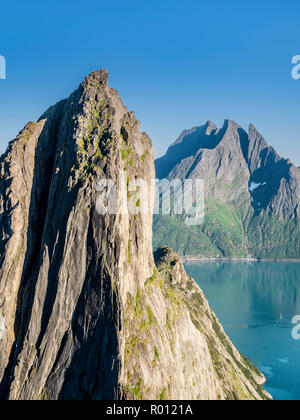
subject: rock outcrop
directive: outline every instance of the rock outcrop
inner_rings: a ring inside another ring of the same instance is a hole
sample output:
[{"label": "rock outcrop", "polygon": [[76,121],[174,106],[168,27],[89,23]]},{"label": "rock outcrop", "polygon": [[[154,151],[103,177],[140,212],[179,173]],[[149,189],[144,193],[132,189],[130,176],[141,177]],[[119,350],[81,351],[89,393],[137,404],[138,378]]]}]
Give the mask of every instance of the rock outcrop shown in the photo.
[{"label": "rock outcrop", "polygon": [[[186,275],[180,257],[165,247],[156,252],[154,261],[152,250],[152,213],[153,191],[149,188],[145,207],[139,200],[139,189],[132,189],[131,181],[142,179],[149,185],[155,177],[152,144],[148,136],[140,131],[140,125],[132,112],[127,112],[116,91],[108,87],[108,73],[103,70],[91,73],[70,97],[49,109],[37,123],[29,123],[11,144],[0,160],[1,179],[0,184],[0,315],[5,324],[5,333],[0,340],[0,398],[15,400],[68,400],[133,398],[138,399],[266,399],[270,396],[262,389],[263,375],[233,347],[197,285]],[[99,214],[99,180],[108,179],[126,189],[117,188],[114,203],[117,210],[112,214]],[[130,203],[135,205],[136,213],[127,211]]]},{"label": "rock outcrop", "polygon": [[194,228],[186,227],[180,218],[156,217],[154,225],[154,247],[167,244],[183,255],[213,257],[224,257],[237,258],[244,257],[267,258],[300,258],[300,226],[299,222],[300,170],[287,159],[281,158],[272,147],[268,146],[267,142],[254,126],[250,125],[248,133],[232,121],[227,120],[220,130],[211,121],[202,126],[184,132],[168,150],[165,156],[155,161],[158,179],[203,179],[205,183],[205,219],[203,224]]}]

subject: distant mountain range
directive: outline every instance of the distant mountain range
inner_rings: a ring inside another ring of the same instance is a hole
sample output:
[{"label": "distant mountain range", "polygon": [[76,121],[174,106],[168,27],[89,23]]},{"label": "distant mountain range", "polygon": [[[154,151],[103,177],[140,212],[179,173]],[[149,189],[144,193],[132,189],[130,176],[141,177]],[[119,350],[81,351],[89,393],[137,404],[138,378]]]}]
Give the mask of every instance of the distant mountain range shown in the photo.
[{"label": "distant mountain range", "polygon": [[234,121],[226,120],[221,130],[209,120],[205,125],[184,131],[170,147],[165,155],[155,161],[157,179],[195,179],[200,178],[205,180],[205,217],[202,226],[188,227],[180,217],[156,215],[154,219],[154,247],[169,245],[183,256],[242,258],[246,257],[261,258],[285,258],[296,259],[300,258],[300,228],[299,223],[300,171],[290,160],[281,158],[273,147],[269,146],[264,138],[254,126],[250,125],[248,133]]}]

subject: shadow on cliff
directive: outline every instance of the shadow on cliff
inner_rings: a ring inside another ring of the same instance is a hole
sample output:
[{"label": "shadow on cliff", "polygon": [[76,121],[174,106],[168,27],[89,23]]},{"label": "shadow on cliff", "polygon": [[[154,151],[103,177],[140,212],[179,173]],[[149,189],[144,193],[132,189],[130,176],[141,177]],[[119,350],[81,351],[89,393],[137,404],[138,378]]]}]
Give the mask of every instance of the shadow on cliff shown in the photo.
[{"label": "shadow on cliff", "polygon": [[120,398],[120,391],[118,387],[119,371],[119,343],[118,339],[120,323],[119,299],[116,288],[112,288],[112,273],[108,273],[108,263],[113,266],[119,257],[112,248],[109,252],[109,256],[104,255],[96,257],[99,252],[94,240],[95,229],[99,236],[104,225],[102,216],[98,216],[98,223],[93,224],[94,216],[97,221],[97,215],[93,216],[90,221],[87,243],[88,247],[88,254],[92,256],[88,268],[84,284],[73,316],[71,329],[75,348],[71,363],[65,373],[64,384],[58,398],[60,400],[111,400]]},{"label": "shadow on cliff", "polygon": [[[55,389],[56,394],[51,398],[51,380],[45,382],[50,388],[50,399],[111,399],[119,397],[118,385],[119,369],[119,349],[118,338],[119,316],[116,291],[112,290],[111,278],[94,249],[92,220],[89,221],[88,244],[90,259],[87,272],[71,323],[60,344],[60,349],[51,370],[47,375],[49,379],[59,367],[68,365],[61,373],[61,390]],[[58,137],[65,101],[59,103],[53,117],[46,122],[37,144],[29,214],[27,244],[22,276],[17,299],[17,306],[14,330],[16,338],[11,351],[9,362],[0,385],[0,400],[8,399],[14,378],[14,371],[23,348],[25,339],[30,323],[38,278],[43,258],[44,247],[48,247],[50,264],[48,273],[46,297],[42,305],[41,327],[36,344],[37,357],[43,357],[40,353],[40,347],[47,329],[57,294],[60,268],[64,255],[67,222],[69,214],[76,200],[79,184],[69,191],[64,191],[64,201],[61,214],[57,214],[55,222],[49,216],[49,209],[53,204],[49,198],[58,151]],[[90,324],[87,332],[86,323]],[[49,347],[51,339],[46,343]]]}]

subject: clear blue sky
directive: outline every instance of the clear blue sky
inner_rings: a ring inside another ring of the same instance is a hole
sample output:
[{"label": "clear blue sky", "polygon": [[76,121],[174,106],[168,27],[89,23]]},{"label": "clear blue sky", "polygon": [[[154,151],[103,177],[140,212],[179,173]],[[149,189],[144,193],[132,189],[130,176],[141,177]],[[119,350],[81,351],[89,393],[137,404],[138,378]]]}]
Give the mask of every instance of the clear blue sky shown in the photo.
[{"label": "clear blue sky", "polygon": [[118,90],[126,105],[135,111],[144,129],[152,138],[157,156],[161,155],[182,130],[212,120],[219,125],[227,118],[234,120],[246,128],[250,122],[254,123],[272,145],[285,157],[300,165],[300,80],[296,81],[291,78],[292,57],[300,53],[300,0],[294,0],[222,0],[150,0],[107,1],[95,0],[44,1],[19,0],[1,2],[0,53],[7,58],[7,80],[0,80],[0,151],[4,150],[7,144],[29,120],[36,120],[50,105],[67,96],[77,87],[86,74],[104,66],[110,71],[110,85]]}]

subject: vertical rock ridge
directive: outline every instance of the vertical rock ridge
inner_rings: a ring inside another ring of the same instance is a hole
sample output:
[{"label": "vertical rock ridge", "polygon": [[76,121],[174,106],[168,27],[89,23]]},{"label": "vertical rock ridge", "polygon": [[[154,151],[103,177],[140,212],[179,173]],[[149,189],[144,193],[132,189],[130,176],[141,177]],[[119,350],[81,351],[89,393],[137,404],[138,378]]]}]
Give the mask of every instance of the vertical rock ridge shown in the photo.
[{"label": "vertical rock ridge", "polygon": [[[3,374],[3,368],[8,359],[10,349],[16,346],[16,338],[20,329],[20,314],[22,297],[27,280],[38,253],[45,214],[45,200],[47,203],[47,193],[50,183],[47,177],[51,178],[55,147],[56,134],[63,105],[63,101],[50,111],[48,119],[41,119],[36,123],[32,122],[26,125],[1,159],[1,176],[0,201],[5,202],[2,215],[1,226],[9,226],[9,232],[1,245],[5,242],[6,246],[1,254],[0,281],[0,310],[6,320],[6,340],[0,341],[0,350],[2,355],[0,365],[0,379]],[[2,378],[1,389],[5,389],[6,378]],[[36,176],[39,171],[43,176],[37,181]],[[7,179],[11,179],[11,185],[5,184]],[[3,220],[8,214],[8,221]],[[9,294],[8,290],[9,283],[11,288]],[[9,372],[8,366],[5,372]],[[9,358],[12,359],[12,352]],[[53,141],[52,145],[49,139]]]},{"label": "vertical rock ridge", "polygon": [[[221,327],[209,308],[201,291],[186,274],[178,256],[167,249],[156,257],[156,267],[152,251],[152,187],[146,195],[146,211],[133,213],[128,211],[100,215],[98,211],[99,181],[110,179],[125,189],[125,209],[132,203],[137,210],[142,204],[132,182],[141,179],[150,186],[155,177],[152,141],[141,130],[133,112],[128,112],[115,90],[109,88],[107,70],[92,72],[68,99],[49,109],[37,123],[30,124],[11,145],[7,153],[1,158],[0,215],[1,242],[0,313],[6,319],[7,339],[0,341],[0,367],[1,399],[23,400],[110,399],[116,398],[153,399],[223,399],[227,398],[264,399],[269,397],[258,384],[264,377],[238,354],[223,332],[218,339]],[[115,201],[117,209],[124,209],[124,196],[118,188]],[[234,380],[226,371],[230,367],[238,378]]]}]

